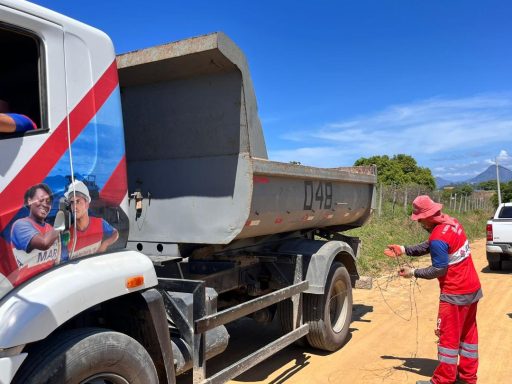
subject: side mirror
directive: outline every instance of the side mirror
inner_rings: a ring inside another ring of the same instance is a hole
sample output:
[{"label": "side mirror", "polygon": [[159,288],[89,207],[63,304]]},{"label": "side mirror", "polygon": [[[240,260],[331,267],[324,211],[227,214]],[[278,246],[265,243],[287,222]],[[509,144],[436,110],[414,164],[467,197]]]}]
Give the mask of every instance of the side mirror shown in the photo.
[{"label": "side mirror", "polygon": [[63,231],[66,229],[65,220],[65,215],[63,211],[61,210],[59,210],[56,215],[54,222],[54,229],[58,231]]}]

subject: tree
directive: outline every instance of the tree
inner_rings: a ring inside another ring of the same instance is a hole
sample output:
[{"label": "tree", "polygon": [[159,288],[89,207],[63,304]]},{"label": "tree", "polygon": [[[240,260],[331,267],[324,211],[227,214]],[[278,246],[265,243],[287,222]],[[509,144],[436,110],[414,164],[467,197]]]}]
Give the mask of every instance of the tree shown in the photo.
[{"label": "tree", "polygon": [[429,168],[419,167],[415,159],[409,155],[403,154],[398,154],[391,158],[386,155],[358,159],[354,164],[355,166],[364,165],[376,165],[378,174],[378,182],[384,184],[401,186],[409,184],[416,184],[424,186],[431,190],[435,189],[435,181]]},{"label": "tree", "polygon": [[[482,182],[477,185],[477,188],[488,191],[495,191],[495,194],[492,196],[491,201],[496,208],[498,205],[497,182],[496,180],[489,180],[491,181]],[[500,183],[500,187],[502,202],[512,202],[512,181],[506,183]]]},{"label": "tree", "polygon": [[[512,202],[512,181],[511,181],[507,183],[500,183],[500,188],[502,200],[502,203],[507,202]],[[492,199],[493,204],[496,208],[498,205],[498,199],[497,190]],[[496,181],[495,184],[496,186]]]},{"label": "tree", "polygon": [[453,196],[469,196],[473,194],[474,188],[469,184],[459,184],[448,190],[444,190],[442,194],[443,198],[444,199],[448,199]]},{"label": "tree", "polygon": [[[497,184],[496,180],[492,180],[483,182],[477,184],[477,189],[489,191],[492,191],[497,190]],[[500,185],[501,187],[501,182]]]},{"label": "tree", "polygon": [[456,191],[459,193],[457,194],[470,195],[472,194],[474,189],[473,188],[471,185],[467,184],[463,184],[459,186],[457,186]]}]

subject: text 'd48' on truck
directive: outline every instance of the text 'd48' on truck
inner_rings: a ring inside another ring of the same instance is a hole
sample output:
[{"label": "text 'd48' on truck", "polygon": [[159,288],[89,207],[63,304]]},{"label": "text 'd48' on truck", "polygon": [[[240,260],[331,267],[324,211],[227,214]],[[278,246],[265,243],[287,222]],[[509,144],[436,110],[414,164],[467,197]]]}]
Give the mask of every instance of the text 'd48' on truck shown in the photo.
[{"label": "text 'd48' on truck", "polygon": [[[177,375],[192,369],[193,382],[223,383],[297,340],[331,352],[343,346],[348,333],[352,307],[352,288],[358,278],[356,263],[359,240],[339,233],[362,225],[369,216],[376,177],[373,169],[357,168],[324,169],[268,161],[251,80],[244,55],[228,37],[217,33],[115,56],[109,37],[96,29],[27,2],[0,0],[0,50],[10,58],[0,62],[1,113],[16,120],[16,129],[0,133],[0,383],[174,383]],[[225,324],[245,316],[268,323],[276,316],[282,327],[282,337],[207,378],[205,360],[224,352],[230,338]],[[31,119],[37,129],[23,130],[21,120]]]}]

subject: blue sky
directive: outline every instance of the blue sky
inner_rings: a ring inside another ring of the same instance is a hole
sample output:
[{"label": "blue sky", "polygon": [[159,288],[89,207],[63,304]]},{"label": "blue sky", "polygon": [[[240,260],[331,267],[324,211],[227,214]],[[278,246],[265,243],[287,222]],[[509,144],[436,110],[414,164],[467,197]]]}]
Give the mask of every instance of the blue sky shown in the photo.
[{"label": "blue sky", "polygon": [[508,1],[443,0],[305,1],[175,1],[78,1],[36,0],[35,2],[101,29],[110,35],[119,53],[221,30],[237,43],[247,56],[258,101],[259,110],[270,159],[287,162],[293,160],[309,165],[325,167],[348,166],[361,157],[406,153],[416,158],[420,166],[429,167],[435,176],[456,181],[470,178],[483,171],[498,157],[501,165],[512,168],[512,22],[512,3]]}]

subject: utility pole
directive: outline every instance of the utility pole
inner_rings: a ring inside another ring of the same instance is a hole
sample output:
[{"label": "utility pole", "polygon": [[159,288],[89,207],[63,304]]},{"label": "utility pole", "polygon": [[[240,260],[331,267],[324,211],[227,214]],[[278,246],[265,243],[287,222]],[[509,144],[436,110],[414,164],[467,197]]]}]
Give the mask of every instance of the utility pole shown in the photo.
[{"label": "utility pole", "polygon": [[502,203],[501,194],[500,184],[499,171],[498,161],[498,157],[496,157],[496,168],[497,186],[498,200],[498,204],[500,204]]}]

